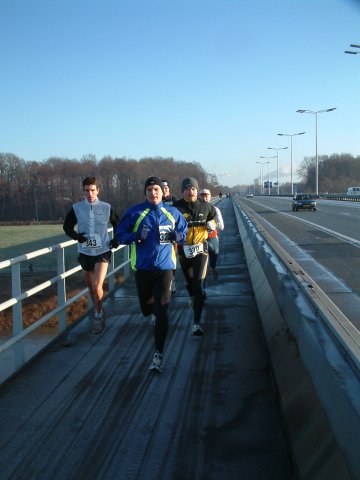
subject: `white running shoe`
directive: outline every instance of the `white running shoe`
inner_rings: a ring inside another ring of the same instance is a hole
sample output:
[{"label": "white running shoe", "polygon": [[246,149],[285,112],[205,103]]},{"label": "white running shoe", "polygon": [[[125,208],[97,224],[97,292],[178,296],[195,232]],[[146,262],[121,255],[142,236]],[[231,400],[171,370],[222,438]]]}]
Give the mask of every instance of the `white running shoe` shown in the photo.
[{"label": "white running shoe", "polygon": [[161,369],[163,355],[157,350],[156,350],[153,357],[152,363],[149,369],[152,370],[156,370],[160,372],[162,371],[162,367]]},{"label": "white running shoe", "polygon": [[196,324],[193,324],[191,332],[193,336],[199,336],[203,335],[204,331],[203,330],[199,324],[195,323]]}]

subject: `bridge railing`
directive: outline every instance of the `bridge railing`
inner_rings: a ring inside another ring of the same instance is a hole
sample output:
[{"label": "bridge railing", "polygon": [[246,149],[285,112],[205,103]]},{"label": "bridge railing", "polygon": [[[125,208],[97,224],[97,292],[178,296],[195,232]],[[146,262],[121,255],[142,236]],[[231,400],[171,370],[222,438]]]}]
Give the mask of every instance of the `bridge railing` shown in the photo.
[{"label": "bridge railing", "polygon": [[[0,313],[12,307],[12,335],[0,344],[0,354],[13,349],[14,371],[18,370],[30,358],[25,358],[24,345],[21,341],[54,317],[58,317],[58,328],[57,335],[61,334],[67,327],[66,316],[66,309],[86,294],[88,310],[93,306],[88,287],[82,290],[67,300],[66,290],[66,281],[82,269],[79,265],[66,271],[65,254],[68,248],[77,243],[74,239],[47,247],[0,262],[0,274],[5,269],[11,268],[11,297],[0,304]],[[22,275],[24,271],[21,267],[24,262],[52,253],[56,252],[56,275],[50,279],[43,282],[25,291],[22,291]],[[28,326],[24,328],[23,313],[23,302],[38,293],[49,288],[56,284],[57,296],[57,306],[46,314]],[[107,276],[109,293],[115,289],[115,275],[122,270],[125,278],[129,276],[130,266],[129,249],[128,245],[120,245],[117,249],[113,249],[114,255],[111,256]],[[123,254],[122,261],[117,257],[119,251]],[[122,262],[115,267],[115,259]],[[112,227],[107,230],[112,233]]]}]

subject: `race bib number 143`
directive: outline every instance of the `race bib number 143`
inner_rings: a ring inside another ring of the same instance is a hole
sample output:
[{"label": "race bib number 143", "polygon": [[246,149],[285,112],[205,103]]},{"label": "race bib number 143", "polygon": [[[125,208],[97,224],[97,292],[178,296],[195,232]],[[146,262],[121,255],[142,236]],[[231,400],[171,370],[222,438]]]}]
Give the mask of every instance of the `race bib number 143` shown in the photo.
[{"label": "race bib number 143", "polygon": [[101,239],[100,235],[96,234],[94,234],[87,239],[85,246],[88,248],[96,248],[101,247]]}]

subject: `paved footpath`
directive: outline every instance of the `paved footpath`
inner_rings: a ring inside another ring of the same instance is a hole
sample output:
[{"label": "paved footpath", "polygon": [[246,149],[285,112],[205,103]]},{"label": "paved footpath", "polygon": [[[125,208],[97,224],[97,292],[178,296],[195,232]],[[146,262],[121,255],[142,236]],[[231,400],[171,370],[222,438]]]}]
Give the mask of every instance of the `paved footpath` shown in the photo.
[{"label": "paved footpath", "polygon": [[153,352],[152,323],[140,314],[133,280],[129,279],[106,303],[107,328],[99,337],[92,334],[89,319],[85,318],[69,335],[72,344],[65,348],[59,340],[14,378],[0,389],[0,480],[92,480],[285,480],[292,478],[290,456],[272,381],[270,365],[231,201],[225,198],[219,205],[224,216],[225,230],[220,234],[221,252],[218,268],[220,276],[217,281],[208,278],[206,290],[208,298],[203,315],[204,337],[192,337],[190,333],[192,317],[179,268],[177,272],[177,291],[171,303],[171,321],[164,358],[163,374],[154,374],[148,370]]}]

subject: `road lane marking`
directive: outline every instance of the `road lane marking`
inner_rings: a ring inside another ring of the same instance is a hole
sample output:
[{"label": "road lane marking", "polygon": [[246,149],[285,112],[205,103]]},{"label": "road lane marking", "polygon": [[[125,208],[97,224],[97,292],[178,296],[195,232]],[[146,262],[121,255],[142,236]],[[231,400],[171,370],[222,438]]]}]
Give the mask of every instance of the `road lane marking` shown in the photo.
[{"label": "road lane marking", "polygon": [[303,223],[316,228],[317,229],[329,234],[346,242],[349,243],[358,248],[360,248],[360,241],[357,240],[351,237],[349,237],[340,233],[317,224],[288,213],[282,212],[267,205],[261,204],[263,203],[253,202],[258,205],[266,208],[281,215],[287,216],[292,219]]}]

